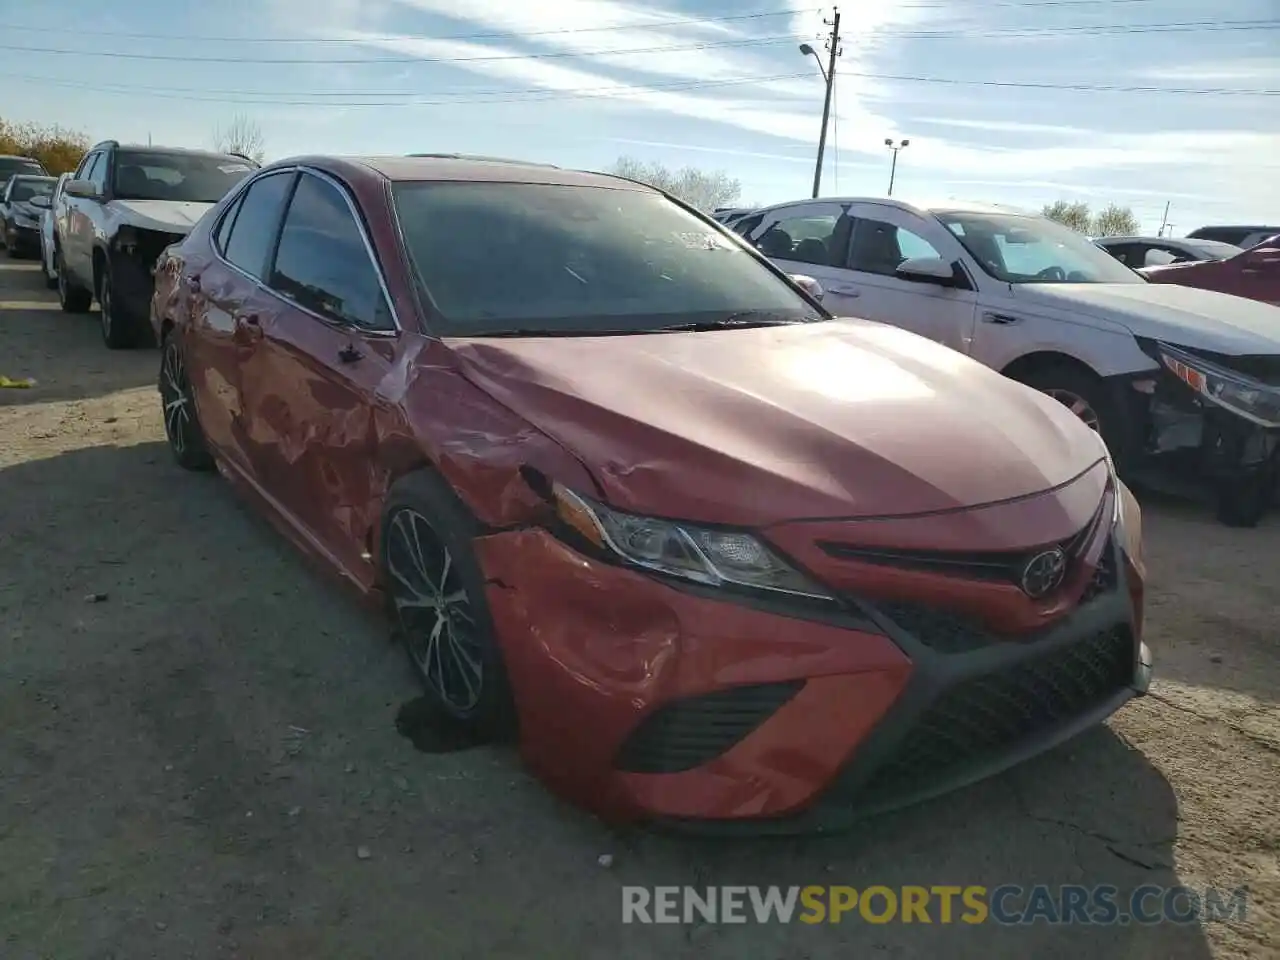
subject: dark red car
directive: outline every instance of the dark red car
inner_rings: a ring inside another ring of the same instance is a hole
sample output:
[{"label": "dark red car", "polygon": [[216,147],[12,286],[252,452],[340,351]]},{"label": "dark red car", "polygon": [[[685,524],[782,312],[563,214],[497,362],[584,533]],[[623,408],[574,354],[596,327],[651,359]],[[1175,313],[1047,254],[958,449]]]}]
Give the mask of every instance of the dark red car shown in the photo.
[{"label": "dark red car", "polygon": [[1275,236],[1228,259],[1151,267],[1140,270],[1151,282],[1176,284],[1231,294],[1280,306],[1280,236]]},{"label": "dark red car", "polygon": [[655,190],[613,177],[507,162],[455,158],[317,159],[283,161],[253,174],[160,261],[151,320],[164,347],[160,386],[169,441],[181,465],[219,469],[260,502],[296,542],[390,610],[429,693],[456,720],[518,735],[524,758],[558,791],[606,816],[798,830],[935,794],[1008,766],[1101,721],[1148,684],[1150,658],[1141,640],[1143,582],[1138,507],[1117,479],[1101,440],[1058,402],[900,328],[835,318],[733,234]]}]

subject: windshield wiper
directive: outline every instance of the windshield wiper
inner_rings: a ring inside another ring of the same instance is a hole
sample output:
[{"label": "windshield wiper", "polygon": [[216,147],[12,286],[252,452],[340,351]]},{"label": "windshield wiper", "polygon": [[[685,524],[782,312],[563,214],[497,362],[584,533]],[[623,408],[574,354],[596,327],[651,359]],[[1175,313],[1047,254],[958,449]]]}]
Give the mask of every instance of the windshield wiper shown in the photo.
[{"label": "windshield wiper", "polygon": [[653,328],[653,332],[682,332],[724,329],[804,324],[819,321],[820,317],[810,317],[798,318],[783,316],[775,312],[766,310],[744,310],[716,319],[694,321]]}]

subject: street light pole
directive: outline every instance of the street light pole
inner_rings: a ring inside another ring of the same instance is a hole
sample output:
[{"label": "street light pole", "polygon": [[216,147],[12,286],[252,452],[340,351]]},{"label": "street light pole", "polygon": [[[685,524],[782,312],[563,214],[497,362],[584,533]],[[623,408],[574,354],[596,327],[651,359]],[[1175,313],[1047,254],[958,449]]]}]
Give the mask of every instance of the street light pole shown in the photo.
[{"label": "street light pole", "polygon": [[836,69],[836,59],[839,54],[840,28],[840,14],[837,7],[830,22],[832,30],[827,42],[829,54],[828,64],[824,70],[821,58],[815,49],[809,44],[801,44],[799,48],[801,53],[807,56],[811,55],[816,59],[826,85],[823,111],[812,192],[812,198],[818,198],[820,191],[823,163]]},{"label": "street light pole", "polygon": [[893,189],[896,172],[896,164],[898,152],[909,145],[910,139],[903,139],[896,144],[892,138],[886,138],[885,144],[892,152],[891,172],[888,189],[888,196],[892,196]]}]

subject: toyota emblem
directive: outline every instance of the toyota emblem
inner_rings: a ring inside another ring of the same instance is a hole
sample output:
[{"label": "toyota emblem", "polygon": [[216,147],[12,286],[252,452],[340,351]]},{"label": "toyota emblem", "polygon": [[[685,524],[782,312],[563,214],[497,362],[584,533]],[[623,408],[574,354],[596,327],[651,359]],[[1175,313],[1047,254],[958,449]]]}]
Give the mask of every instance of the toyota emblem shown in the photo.
[{"label": "toyota emblem", "polygon": [[1056,547],[1038,554],[1028,561],[1022,572],[1020,584],[1022,590],[1029,598],[1036,599],[1043,598],[1059,587],[1065,578],[1067,559],[1063,550]]}]

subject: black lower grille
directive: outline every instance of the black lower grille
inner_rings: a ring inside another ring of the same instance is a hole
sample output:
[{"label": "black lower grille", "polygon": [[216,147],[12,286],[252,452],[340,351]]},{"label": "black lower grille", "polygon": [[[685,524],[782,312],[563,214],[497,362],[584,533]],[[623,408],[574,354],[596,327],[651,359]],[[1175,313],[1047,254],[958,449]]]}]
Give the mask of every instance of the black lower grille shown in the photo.
[{"label": "black lower grille", "polygon": [[799,681],[735,687],[700,696],[675,701],[658,709],[646,717],[623,745],[615,764],[619,770],[638,773],[672,773],[693,769],[715,758],[743,739],[796,694],[804,684]]},{"label": "black lower grille", "polygon": [[982,624],[956,613],[916,604],[881,602],[875,606],[897,626],[928,647],[942,653],[955,654],[964,653],[1009,640],[990,631]]},{"label": "black lower grille", "polygon": [[1046,734],[1098,706],[1132,683],[1134,672],[1134,643],[1128,627],[1118,626],[1096,635],[1056,648],[1042,656],[963,681],[941,693],[862,789],[877,799],[911,793],[948,778],[970,765],[979,765],[1015,748],[1028,739]]}]

